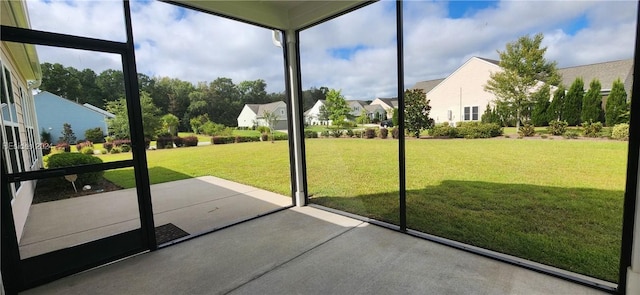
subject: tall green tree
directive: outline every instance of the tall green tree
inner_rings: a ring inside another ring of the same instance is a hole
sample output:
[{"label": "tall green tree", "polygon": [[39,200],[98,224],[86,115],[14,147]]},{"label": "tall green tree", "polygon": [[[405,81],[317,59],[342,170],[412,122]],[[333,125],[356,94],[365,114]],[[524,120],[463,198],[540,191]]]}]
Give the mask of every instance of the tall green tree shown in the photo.
[{"label": "tall green tree", "polygon": [[507,44],[505,51],[498,51],[500,58],[500,66],[503,71],[491,73],[490,78],[485,86],[485,90],[491,92],[496,96],[496,100],[501,102],[510,109],[515,115],[517,129],[519,127],[523,117],[523,112],[530,108],[532,102],[531,95],[541,82],[552,85],[556,85],[560,82],[560,77],[557,71],[555,62],[548,62],[544,57],[547,47],[541,48],[541,43],[543,39],[543,34],[536,34],[533,38],[527,35],[519,38],[518,40]]},{"label": "tall green tree", "polygon": [[110,69],[102,72],[98,75],[96,79],[96,83],[101,90],[103,99],[105,102],[114,101],[119,99],[125,96],[124,77],[122,71]]},{"label": "tall green tree", "polygon": [[582,109],[581,118],[582,122],[602,122],[603,116],[601,92],[601,85],[598,79],[593,79],[590,83],[589,89],[584,96],[582,105]]},{"label": "tall green tree", "polygon": [[406,89],[404,95],[404,101],[405,107],[404,111],[405,115],[405,127],[409,133],[414,135],[418,139],[422,130],[430,128],[433,126],[433,119],[429,118],[429,113],[431,109],[429,105],[429,100],[427,99],[423,89]]},{"label": "tall green tree", "polygon": [[581,123],[582,103],[584,96],[584,83],[582,78],[578,77],[574,81],[566,94],[564,102],[563,111],[564,120],[571,126],[576,126]]},{"label": "tall green tree", "polygon": [[243,81],[238,84],[238,88],[239,94],[243,104],[262,104],[270,102],[267,95],[266,89],[267,85],[265,81],[260,79],[252,81]]},{"label": "tall green tree", "polygon": [[484,123],[494,123],[499,124],[501,127],[503,123],[500,117],[496,111],[494,107],[492,107],[490,103],[488,103],[482,116],[481,117],[481,122]]},{"label": "tall green tree", "polygon": [[340,126],[348,117],[350,112],[350,108],[347,103],[345,99],[342,95],[340,90],[330,89],[326,97],[325,109],[328,114],[328,118],[332,121],[332,124]]},{"label": "tall green tree", "polygon": [[564,121],[564,108],[565,102],[566,89],[563,85],[559,85],[557,89],[554,92],[553,99],[549,107],[548,112],[549,117],[550,121]]},{"label": "tall green tree", "polygon": [[42,77],[42,82],[39,88],[40,90],[47,91],[59,96],[75,102],[75,101],[80,102],[81,86],[78,76],[78,70],[72,67],[65,67],[61,64],[57,63],[52,64],[50,63],[41,63]]},{"label": "tall green tree", "polygon": [[613,126],[619,123],[625,123],[622,115],[626,112],[628,107],[627,100],[627,95],[624,89],[624,84],[618,79],[613,82],[612,90],[606,100],[605,115],[606,126]]},{"label": "tall green tree", "polygon": [[[115,117],[107,120],[108,129],[110,134],[119,139],[125,139],[130,138],[128,117],[126,101],[123,97],[117,100],[107,102],[106,107],[107,111],[111,112]],[[151,97],[145,92],[140,93],[140,98],[144,135],[145,137],[150,139],[155,137],[156,132],[162,127],[162,122],[160,116],[159,118],[160,111],[153,103]]]},{"label": "tall green tree", "polygon": [[550,120],[549,117],[550,117],[548,113],[550,104],[550,89],[549,85],[545,85],[533,95],[534,104],[531,116],[531,121],[534,126],[543,126],[547,125]]},{"label": "tall green tree", "polygon": [[178,127],[180,122],[178,117],[172,114],[166,114],[161,118],[162,124],[162,129],[170,134],[174,136],[176,136],[178,132]]}]

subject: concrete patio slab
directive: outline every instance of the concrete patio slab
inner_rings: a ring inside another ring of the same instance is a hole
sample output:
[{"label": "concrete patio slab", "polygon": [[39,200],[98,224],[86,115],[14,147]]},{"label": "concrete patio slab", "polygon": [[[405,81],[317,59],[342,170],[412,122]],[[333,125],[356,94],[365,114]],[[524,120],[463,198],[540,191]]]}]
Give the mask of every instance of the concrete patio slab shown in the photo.
[{"label": "concrete patio slab", "polygon": [[406,235],[312,207],[289,209],[243,223],[169,247],[137,256],[50,283],[27,291],[22,294],[289,294],[605,294],[599,291],[517,267]]},{"label": "concrete patio slab", "polygon": [[[140,227],[136,192],[135,188],[108,192],[51,202],[36,204],[31,207],[20,244],[21,257],[25,258],[131,230]],[[191,234],[196,234],[256,216],[266,212],[291,205],[291,198],[211,176],[201,177],[152,185],[151,192],[155,226],[172,223]]]}]

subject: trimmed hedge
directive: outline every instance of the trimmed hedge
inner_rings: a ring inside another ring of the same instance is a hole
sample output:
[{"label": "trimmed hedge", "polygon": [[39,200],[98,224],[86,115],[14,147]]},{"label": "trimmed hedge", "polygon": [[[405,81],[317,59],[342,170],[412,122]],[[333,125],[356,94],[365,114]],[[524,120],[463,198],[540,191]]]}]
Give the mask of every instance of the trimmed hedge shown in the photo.
[{"label": "trimmed hedge", "polygon": [[198,137],[196,136],[187,136],[183,138],[182,137],[182,141],[184,145],[184,146],[188,147],[197,146],[198,144]]},{"label": "trimmed hedge", "polygon": [[493,123],[467,122],[459,122],[457,127],[454,127],[447,124],[436,126],[429,130],[429,134],[434,137],[464,138],[474,139],[475,138],[490,138],[499,136],[503,134],[503,128],[497,124]]},{"label": "trimmed hedge", "polygon": [[[46,162],[49,169],[94,164],[99,164],[103,162],[100,158],[81,153],[57,153],[49,156]],[[76,186],[80,185],[81,186],[88,184],[95,184],[101,179],[104,174],[104,171],[100,171],[96,172],[92,172],[79,174],[76,182]],[[60,184],[67,182],[63,177],[59,177]]]}]

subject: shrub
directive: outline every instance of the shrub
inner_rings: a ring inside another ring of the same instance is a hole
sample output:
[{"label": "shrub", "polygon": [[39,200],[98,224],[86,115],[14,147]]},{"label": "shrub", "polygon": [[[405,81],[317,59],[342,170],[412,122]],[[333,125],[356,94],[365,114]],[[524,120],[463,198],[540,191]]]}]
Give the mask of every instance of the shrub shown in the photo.
[{"label": "shrub", "polygon": [[103,155],[108,153],[109,152],[105,149],[100,149],[100,154],[102,154]]},{"label": "shrub", "polygon": [[103,148],[106,149],[107,152],[110,152],[114,146],[112,142],[106,142],[103,144]]},{"label": "shrub", "polygon": [[122,152],[130,152],[131,150],[131,146],[127,144],[123,144],[118,148],[120,148]]},{"label": "shrub", "polygon": [[188,147],[197,146],[198,144],[198,140],[197,136],[187,136],[181,139],[184,146]]},{"label": "shrub", "polygon": [[110,152],[112,154],[118,154],[122,152],[121,148],[119,147],[113,147]]},{"label": "shrub", "polygon": [[622,124],[616,124],[612,129],[611,138],[619,140],[628,140],[629,138],[629,124],[625,123],[620,123]]},{"label": "shrub", "polygon": [[184,146],[183,139],[183,138],[178,136],[174,136],[173,138],[172,136],[172,140],[176,147],[180,147]]},{"label": "shrub", "polygon": [[161,136],[163,137],[158,137],[156,141],[156,145],[157,149],[159,149],[172,148],[174,143],[174,141],[173,143],[174,137],[170,136]]},{"label": "shrub", "polygon": [[56,144],[56,150],[67,152],[70,152],[70,145],[68,143],[64,142],[58,142],[60,143]]},{"label": "shrub", "polygon": [[51,144],[52,142],[52,136],[50,132],[45,131],[45,129],[43,128],[40,134],[41,139],[42,143],[47,143]]},{"label": "shrub", "polygon": [[85,139],[86,141],[90,141],[96,143],[100,143],[104,142],[104,134],[103,130],[99,127],[88,129],[85,132]]},{"label": "shrub", "polygon": [[261,136],[237,136],[236,135],[234,143],[251,142],[255,142],[260,141]]},{"label": "shrub", "polygon": [[503,131],[502,127],[495,123],[466,122],[457,127],[456,128],[455,137],[470,138],[487,138],[496,137],[502,135]]},{"label": "shrub", "polygon": [[235,141],[235,137],[231,136],[213,136],[211,139],[211,143],[214,144],[223,144],[234,143]]},{"label": "shrub", "polygon": [[258,132],[263,133],[268,133],[270,130],[270,128],[266,126],[258,126],[257,129]]},{"label": "shrub", "polygon": [[89,146],[86,146],[84,147],[79,150],[80,152],[80,153],[84,154],[91,155],[95,152],[94,151],[93,147]]},{"label": "shrub", "polygon": [[400,133],[398,128],[396,127],[395,126],[392,130],[392,138],[394,139],[398,139],[400,137]]},{"label": "shrub", "polygon": [[[57,153],[48,157],[47,163],[49,169],[92,164],[98,164],[103,162],[100,158],[81,153]],[[81,186],[87,184],[93,184],[97,182],[102,178],[104,171],[99,171],[95,172],[91,172],[79,174],[76,182],[76,186],[80,185]],[[63,177],[59,177],[61,183],[68,182]]]},{"label": "shrub", "polygon": [[81,151],[84,147],[93,147],[93,143],[90,141],[85,141],[83,142],[77,143],[76,146],[77,151]]},{"label": "shrub", "polygon": [[601,131],[603,126],[601,122],[584,122],[582,123],[583,131],[583,135],[586,137],[598,137],[599,132]]},{"label": "shrub", "polygon": [[346,132],[346,136],[350,138],[354,136],[354,133],[352,129],[347,129]]},{"label": "shrub", "polygon": [[380,128],[379,131],[379,137],[382,139],[386,139],[388,136],[388,129],[386,128]]},{"label": "shrub", "polygon": [[269,140],[268,133],[262,133],[260,136],[260,140],[263,141],[267,141]]},{"label": "shrub", "polygon": [[111,142],[115,145],[113,146],[119,147],[125,144],[127,145],[131,145],[131,141],[128,139],[118,139],[120,140],[115,140]]},{"label": "shrub", "polygon": [[328,130],[324,130],[321,132],[321,136],[324,137],[329,137],[330,135],[329,131]]},{"label": "shrub", "polygon": [[359,130],[355,130],[357,131],[354,131],[354,136],[358,138],[362,138],[363,134],[363,131]]},{"label": "shrub", "polygon": [[522,126],[521,125],[519,131],[518,129],[518,134],[521,136],[526,137],[530,137],[535,135],[535,129],[534,125],[526,123]]},{"label": "shrub", "polygon": [[202,125],[200,128],[205,135],[214,136],[231,136],[233,132],[233,129],[222,124],[220,124],[214,123],[209,121]]},{"label": "shrub", "polygon": [[366,128],[368,129],[365,129],[364,135],[367,139],[371,139],[376,137],[376,134],[375,129],[371,128]]},{"label": "shrub", "polygon": [[334,129],[330,131],[330,135],[336,138],[338,138],[342,136],[343,135],[343,131],[338,129]]},{"label": "shrub", "polygon": [[578,138],[578,132],[573,130],[570,130],[564,133],[564,137],[568,139],[574,139]]},{"label": "shrub", "polygon": [[275,133],[273,134],[274,140],[278,141],[283,140],[288,140],[288,135],[283,133]]},{"label": "shrub", "polygon": [[318,132],[310,130],[305,130],[304,133],[305,138],[318,138]]},{"label": "shrub", "polygon": [[447,123],[445,123],[445,124],[432,127],[429,131],[429,134],[434,137],[448,137],[453,138],[457,137],[457,132],[456,128],[451,126]]},{"label": "shrub", "polygon": [[568,125],[567,121],[563,121],[553,120],[555,121],[550,121],[548,126],[547,129],[552,135],[563,135],[566,131]]}]

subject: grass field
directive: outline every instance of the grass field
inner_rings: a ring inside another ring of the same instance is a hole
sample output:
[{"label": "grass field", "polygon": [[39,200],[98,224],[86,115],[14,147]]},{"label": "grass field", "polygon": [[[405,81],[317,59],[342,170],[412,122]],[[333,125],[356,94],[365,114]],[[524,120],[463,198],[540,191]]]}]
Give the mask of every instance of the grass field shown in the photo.
[{"label": "grass field", "polygon": [[[627,148],[626,142],[577,140],[522,140],[501,138],[497,139],[406,140],[407,201],[408,226],[413,229],[532,260],[611,281],[617,281],[620,240],[622,203],[624,186]],[[397,140],[313,139],[306,142],[308,189],[312,202],[393,223],[398,223],[398,187]],[[286,141],[271,143],[258,142],[151,151],[147,153],[151,182],[155,183],[206,175],[213,175],[290,196],[288,145]],[[134,187],[132,170],[108,170],[104,177],[124,187]],[[128,158],[126,154],[100,156],[106,161]]]}]

